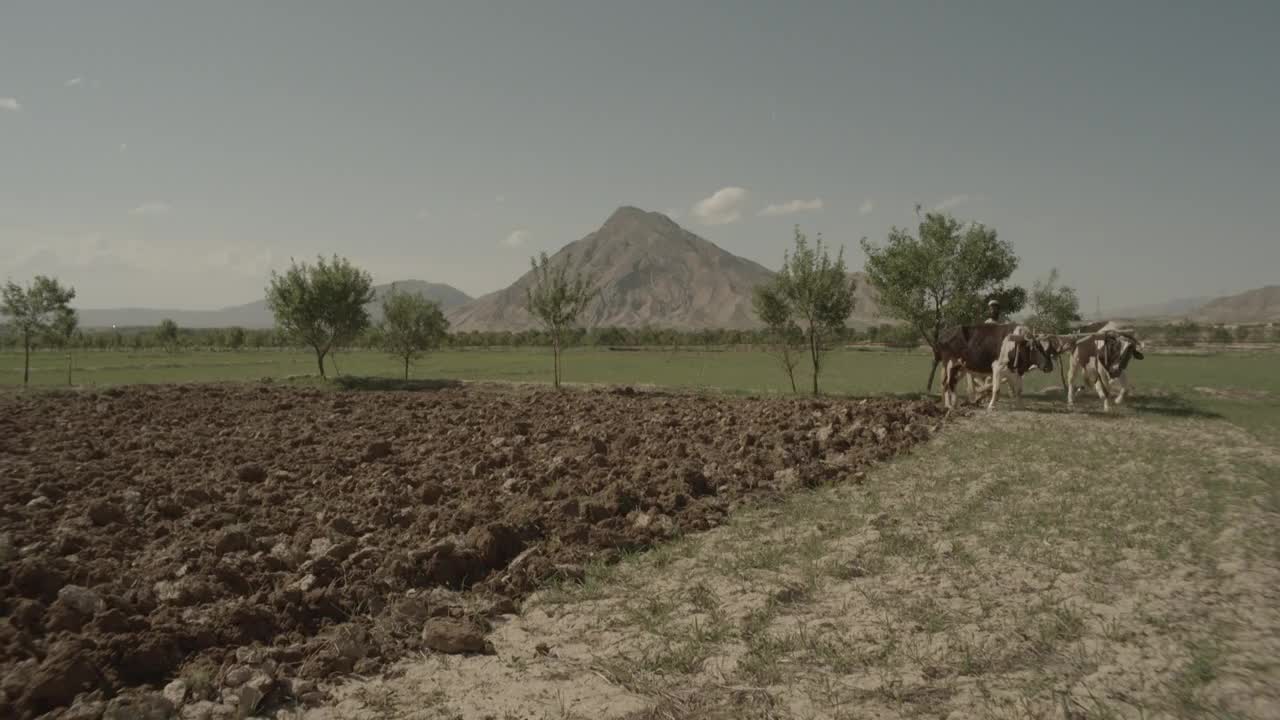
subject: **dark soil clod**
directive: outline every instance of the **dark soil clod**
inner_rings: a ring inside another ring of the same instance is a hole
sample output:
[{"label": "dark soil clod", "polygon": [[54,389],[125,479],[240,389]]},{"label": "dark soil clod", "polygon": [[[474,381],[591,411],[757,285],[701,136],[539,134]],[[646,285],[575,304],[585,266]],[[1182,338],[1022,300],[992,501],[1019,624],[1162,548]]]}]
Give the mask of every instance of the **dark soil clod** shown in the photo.
[{"label": "dark soil clod", "polygon": [[[271,384],[256,386],[137,386],[101,393],[0,395],[0,417],[23,418],[0,427],[16,453],[0,453],[0,669],[0,717],[29,718],[67,706],[83,692],[81,702],[162,710],[167,700],[160,692],[185,668],[248,665],[265,678],[245,702],[261,710],[288,693],[313,702],[314,682],[342,673],[370,671],[422,646],[442,652],[489,653],[483,619],[516,611],[516,603],[549,579],[581,580],[584,566],[723,522],[732,508],[821,483],[853,481],[869,467],[927,438],[943,417],[933,401],[751,399],[620,390],[583,392],[452,387],[433,392],[332,392]],[[217,700],[217,686],[184,694],[189,704]],[[235,657],[252,647],[253,664]]]}]

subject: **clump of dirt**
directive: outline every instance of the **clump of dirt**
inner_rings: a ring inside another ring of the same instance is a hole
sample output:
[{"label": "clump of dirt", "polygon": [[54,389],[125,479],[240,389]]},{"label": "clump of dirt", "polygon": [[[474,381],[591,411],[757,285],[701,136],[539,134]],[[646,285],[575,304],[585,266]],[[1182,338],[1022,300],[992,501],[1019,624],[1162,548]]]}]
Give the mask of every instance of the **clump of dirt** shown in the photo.
[{"label": "clump of dirt", "polygon": [[266,385],[256,386],[143,386],[98,392],[0,397],[0,609],[0,716],[28,718],[73,704],[111,709],[110,702],[152,706],[188,703],[261,712],[276,702],[317,700],[314,681],[345,673],[368,673],[411,650],[484,652],[484,618],[515,611],[515,602],[552,577],[580,577],[583,564],[719,524],[739,504],[822,483],[861,479],[865,468],[928,438],[943,422],[938,405],[929,401],[744,399],[627,391],[564,392],[454,388],[428,393],[338,393]]}]

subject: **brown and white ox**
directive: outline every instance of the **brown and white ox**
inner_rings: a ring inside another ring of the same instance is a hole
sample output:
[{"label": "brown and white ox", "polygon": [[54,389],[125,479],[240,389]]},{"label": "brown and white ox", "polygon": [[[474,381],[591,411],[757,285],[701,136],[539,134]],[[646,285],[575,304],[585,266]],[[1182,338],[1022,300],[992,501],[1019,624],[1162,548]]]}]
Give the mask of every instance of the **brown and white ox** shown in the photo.
[{"label": "brown and white ox", "polygon": [[947,409],[953,409],[957,404],[956,387],[962,374],[991,376],[991,397],[987,409],[993,409],[1004,381],[1008,380],[1011,392],[1017,403],[1021,400],[1023,375],[1033,367],[1038,367],[1045,373],[1052,371],[1054,351],[1049,341],[1033,336],[1030,329],[1022,324],[983,324],[955,326],[943,336],[935,353],[935,358],[943,368],[943,399]]},{"label": "brown and white ox", "polygon": [[1071,352],[1069,363],[1067,395],[1068,406],[1074,405],[1077,375],[1081,376],[1084,386],[1092,385],[1103,402],[1104,411],[1110,411],[1111,384],[1119,385],[1119,392],[1115,398],[1115,404],[1120,405],[1130,389],[1126,371],[1130,360],[1144,360],[1141,342],[1130,333],[1112,329],[1107,329],[1082,338],[1076,342]]}]

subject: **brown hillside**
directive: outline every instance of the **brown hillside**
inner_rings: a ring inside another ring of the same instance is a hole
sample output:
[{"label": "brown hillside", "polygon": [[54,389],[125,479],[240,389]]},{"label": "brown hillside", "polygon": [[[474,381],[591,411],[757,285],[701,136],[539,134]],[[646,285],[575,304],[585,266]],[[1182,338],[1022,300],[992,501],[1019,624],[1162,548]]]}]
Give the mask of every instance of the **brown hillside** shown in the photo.
[{"label": "brown hillside", "polygon": [[[759,324],[750,307],[753,288],[771,278],[772,272],[759,264],[732,254],[684,229],[663,214],[622,206],[596,231],[562,248],[551,258],[560,263],[570,254],[574,268],[596,278],[600,293],[581,319],[584,326],[659,327],[682,329],[727,328],[752,328]],[[536,326],[525,308],[526,291],[534,279],[531,271],[507,288],[448,311],[453,330],[521,330]],[[875,307],[871,289],[860,283],[854,319],[865,318]]]},{"label": "brown hillside", "polygon": [[1216,323],[1255,323],[1280,321],[1280,285],[1273,285],[1248,291],[1235,295],[1218,298],[1207,303],[1194,313],[1194,319],[1201,322]]}]

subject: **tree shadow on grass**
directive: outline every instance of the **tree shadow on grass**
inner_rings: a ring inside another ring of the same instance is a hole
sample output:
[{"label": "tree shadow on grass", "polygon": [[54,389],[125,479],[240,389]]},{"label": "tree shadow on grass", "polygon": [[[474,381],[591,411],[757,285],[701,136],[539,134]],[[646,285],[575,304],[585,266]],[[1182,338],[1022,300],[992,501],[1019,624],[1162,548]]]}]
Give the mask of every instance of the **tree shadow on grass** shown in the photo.
[{"label": "tree shadow on grass", "polygon": [[390,391],[429,392],[461,387],[463,383],[457,380],[435,379],[404,379],[384,377],[354,376],[344,375],[334,379],[335,385],[342,390],[355,391]]}]

